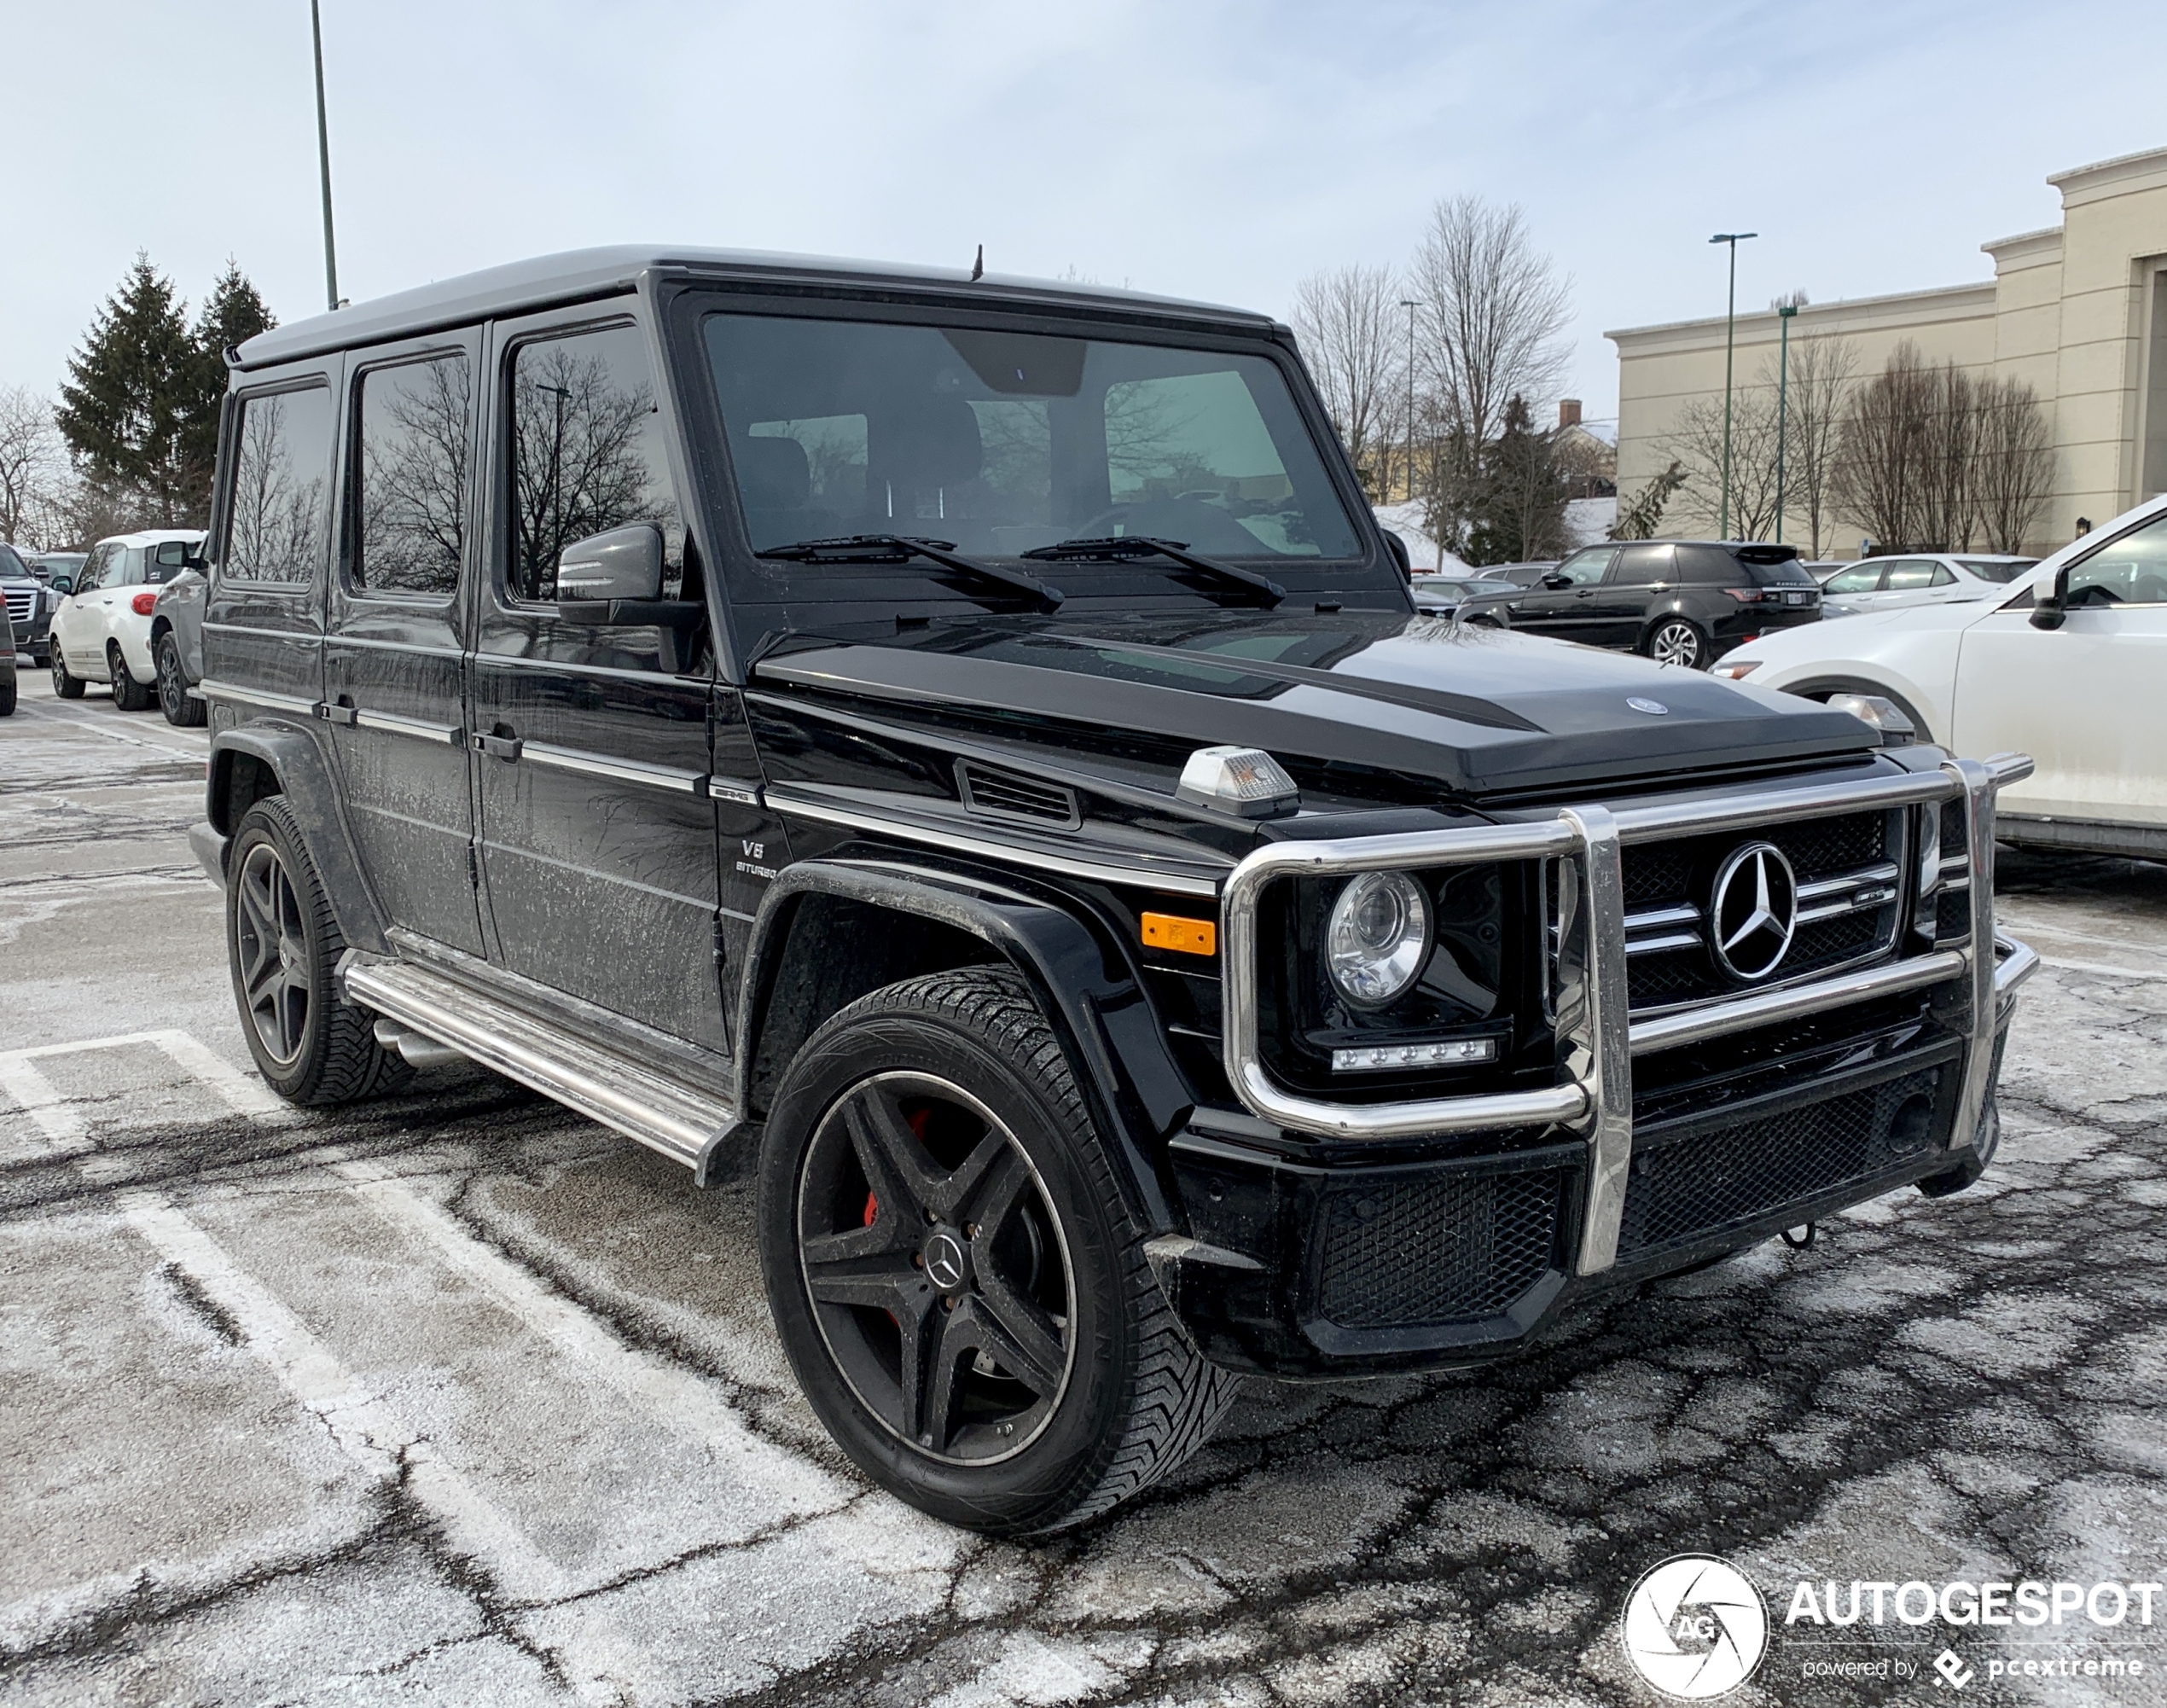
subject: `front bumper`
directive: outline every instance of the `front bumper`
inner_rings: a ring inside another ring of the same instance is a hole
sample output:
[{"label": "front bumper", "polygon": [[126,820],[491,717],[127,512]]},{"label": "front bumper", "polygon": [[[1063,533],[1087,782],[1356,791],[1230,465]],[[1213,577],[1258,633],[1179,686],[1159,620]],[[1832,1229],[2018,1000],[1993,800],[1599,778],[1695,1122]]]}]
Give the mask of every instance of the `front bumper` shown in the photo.
[{"label": "front bumper", "polygon": [[[1191,1230],[1155,1258],[1163,1285],[1208,1356],[1231,1366],[1316,1375],[1468,1362],[1513,1350],[1573,1300],[1594,1290],[1685,1267],[1907,1183],[1973,1178],[1994,1139],[1993,1088],[2017,988],[2038,963],[2031,951],[1994,931],[1991,859],[1995,793],[2030,772],[2029,760],[2010,756],[1853,783],[1614,812],[1582,806],[1535,822],[1328,843],[1279,843],[1252,855],[1229,880],[1223,906],[1226,1071],[1253,1119],[1200,1112],[1170,1153]],[[1533,857],[1561,862],[1577,904],[1558,935],[1560,1074],[1546,1089],[1357,1106],[1309,1097],[1275,1083],[1258,1048],[1258,898],[1281,877]],[[1966,819],[1965,887],[1950,874],[1935,904],[1967,909],[1962,941],[1788,986],[1637,1020],[1628,1012],[1621,846],[1870,808],[1949,803]],[[1661,1052],[1699,1050],[1725,1060],[1698,1100],[1666,1090],[1635,1098],[1633,1060]],[[1469,1141],[1448,1155],[1438,1142],[1457,1134]]]}]

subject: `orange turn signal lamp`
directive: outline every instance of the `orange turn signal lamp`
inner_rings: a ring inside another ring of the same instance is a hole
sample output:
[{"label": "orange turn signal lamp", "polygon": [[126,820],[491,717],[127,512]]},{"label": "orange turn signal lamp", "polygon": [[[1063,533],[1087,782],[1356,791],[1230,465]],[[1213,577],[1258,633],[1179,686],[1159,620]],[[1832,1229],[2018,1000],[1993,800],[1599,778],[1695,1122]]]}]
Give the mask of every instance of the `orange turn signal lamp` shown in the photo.
[{"label": "orange turn signal lamp", "polygon": [[1217,922],[1147,911],[1142,916],[1142,941],[1147,945],[1180,953],[1209,956],[1217,951]]}]

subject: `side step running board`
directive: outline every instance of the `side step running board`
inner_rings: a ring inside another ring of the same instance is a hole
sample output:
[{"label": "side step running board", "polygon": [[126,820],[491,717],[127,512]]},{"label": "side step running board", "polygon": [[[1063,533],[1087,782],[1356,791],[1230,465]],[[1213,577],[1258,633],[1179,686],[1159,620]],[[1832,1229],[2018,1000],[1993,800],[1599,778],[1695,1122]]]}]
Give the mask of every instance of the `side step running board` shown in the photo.
[{"label": "side step running board", "polygon": [[740,1124],[735,1110],[718,1099],[672,1082],[606,1048],[489,997],[425,967],[347,952],[336,974],[350,1000],[590,1118],[693,1169],[697,1185],[706,1186],[709,1165],[717,1149]]}]

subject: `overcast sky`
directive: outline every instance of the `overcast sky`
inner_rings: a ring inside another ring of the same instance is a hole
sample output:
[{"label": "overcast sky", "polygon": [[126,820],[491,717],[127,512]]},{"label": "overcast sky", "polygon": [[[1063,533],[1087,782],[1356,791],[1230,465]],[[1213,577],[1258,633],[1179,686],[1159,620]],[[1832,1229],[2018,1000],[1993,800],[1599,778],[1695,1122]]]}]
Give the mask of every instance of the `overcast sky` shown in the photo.
[{"label": "overcast sky", "polygon": [[[981,241],[993,271],[1062,274],[1285,312],[1301,276],[1346,260],[1399,264],[1438,197],[1466,190],[1524,206],[1537,241],[1574,282],[1573,385],[1595,417],[1615,412],[1616,362],[1603,330],[1721,311],[1724,275],[1713,230],[1757,229],[1740,256],[1741,306],[1801,288],[1816,301],[1989,278],[1979,243],[2057,220],[2047,173],[2167,142],[2167,7],[2130,0],[1839,0],[1839,3],[1135,3],[943,4],[821,0],[741,3],[322,0],[342,293],[355,300],[499,261],[591,243],[655,240],[966,265]],[[93,311],[140,247],[195,301],[231,254],[288,320],[322,308],[322,273],[306,0],[0,0],[9,67],[0,198],[0,382],[53,387]]]}]

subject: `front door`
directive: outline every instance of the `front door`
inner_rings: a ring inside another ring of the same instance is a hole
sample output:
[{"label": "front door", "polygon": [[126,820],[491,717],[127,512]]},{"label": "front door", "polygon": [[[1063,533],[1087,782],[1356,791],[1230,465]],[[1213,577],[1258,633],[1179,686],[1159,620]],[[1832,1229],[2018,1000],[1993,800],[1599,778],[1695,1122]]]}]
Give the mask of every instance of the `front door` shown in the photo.
[{"label": "front door", "polygon": [[125,549],[110,543],[94,546],[76,578],[73,590],[56,611],[49,625],[53,646],[59,651],[70,671],[78,677],[91,678],[102,673],[103,640],[107,631],[107,608],[113,595],[107,581],[116,575]]},{"label": "front door", "polygon": [[709,788],[713,654],[704,623],[677,627],[574,621],[578,603],[560,607],[556,573],[564,549],[597,534],[642,523],[659,526],[664,541],[663,601],[683,602],[705,596],[696,562],[690,566],[645,331],[629,314],[584,309],[499,327],[495,341],[489,574],[480,601],[472,700],[483,879],[497,962],[509,971],[697,1044],[727,1051],[718,973],[717,800]]},{"label": "front door", "polygon": [[459,589],[469,561],[476,333],[455,332],[375,352],[348,381],[340,551],[329,592],[324,654],[323,708],[357,850],[390,923],[469,953],[482,953],[473,867]]},{"label": "front door", "polygon": [[1585,641],[1592,638],[1597,591],[1617,555],[1617,547],[1603,546],[1586,549],[1572,555],[1537,581],[1526,595],[1508,607],[1512,627],[1560,638]]},{"label": "front door", "polygon": [[1969,758],[2013,750],[2030,753],[2037,767],[2030,780],[2001,792],[2001,803],[2011,813],[2149,826],[2167,825],[2167,762],[2163,762],[2160,732],[2167,722],[2167,517],[2160,517],[2106,544],[2069,570],[2064,624],[2051,630],[2033,626],[2029,608],[2000,608],[1964,630],[1961,644],[1952,747]]}]

